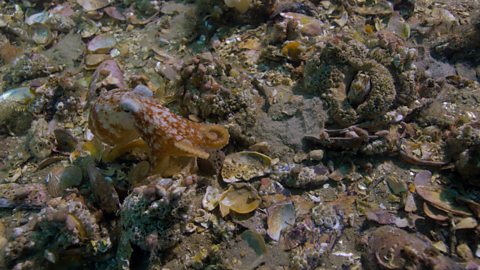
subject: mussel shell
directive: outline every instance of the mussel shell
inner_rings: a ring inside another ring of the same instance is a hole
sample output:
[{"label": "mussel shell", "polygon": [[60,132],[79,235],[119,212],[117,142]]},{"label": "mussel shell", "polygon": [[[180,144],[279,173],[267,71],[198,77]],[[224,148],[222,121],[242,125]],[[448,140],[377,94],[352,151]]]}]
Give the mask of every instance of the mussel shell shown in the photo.
[{"label": "mussel shell", "polygon": [[77,186],[81,183],[82,179],[82,173],[81,169],[77,166],[71,166],[65,167],[61,166],[57,166],[52,169],[49,173],[46,178],[47,186],[47,190],[49,194],[53,197],[58,197],[62,196],[65,189]]},{"label": "mussel shell", "polygon": [[370,76],[361,72],[360,72],[355,75],[355,76],[353,80],[350,85],[349,92],[348,90],[347,98],[351,105],[356,106],[364,102],[369,94],[371,89],[371,85]]}]

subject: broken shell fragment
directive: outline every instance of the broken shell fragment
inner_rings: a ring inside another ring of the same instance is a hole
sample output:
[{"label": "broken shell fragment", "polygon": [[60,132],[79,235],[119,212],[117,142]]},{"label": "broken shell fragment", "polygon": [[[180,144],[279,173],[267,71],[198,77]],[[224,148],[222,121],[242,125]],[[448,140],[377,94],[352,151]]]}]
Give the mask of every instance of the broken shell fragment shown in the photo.
[{"label": "broken shell fragment", "polygon": [[261,203],[261,199],[258,194],[256,190],[251,186],[247,184],[242,183],[242,184],[231,185],[228,190],[223,193],[222,194],[219,201],[220,211],[223,218],[231,212],[229,211],[233,211],[240,214],[246,214],[251,212],[255,210]]},{"label": "broken shell fragment", "polygon": [[441,188],[435,189],[432,187],[421,186],[417,186],[416,191],[418,195],[435,207],[448,213],[451,213],[455,215],[462,216],[470,216],[471,214],[468,209],[459,205],[455,201],[455,196],[454,192],[446,189]]},{"label": "broken shell fragment", "polygon": [[268,217],[267,221],[268,227],[267,233],[273,240],[278,241],[280,237],[282,231],[295,223],[295,208],[292,202],[279,202],[269,207],[267,211],[268,213]]},{"label": "broken shell fragment", "polygon": [[258,256],[265,254],[267,252],[267,248],[263,237],[258,232],[250,230],[247,230],[241,234],[242,239],[253,249]]},{"label": "broken shell fragment", "polygon": [[94,11],[102,8],[105,7],[111,3],[113,1],[107,0],[77,0],[77,3],[83,7],[85,11]]},{"label": "broken shell fragment", "polygon": [[424,201],[423,208],[425,215],[432,219],[440,222],[444,222],[448,220],[449,219],[445,212],[438,209],[425,202]]},{"label": "broken shell fragment", "polygon": [[465,229],[471,229],[476,228],[478,224],[475,218],[471,217],[461,218],[458,222],[455,223],[455,228],[456,230]]},{"label": "broken shell fragment", "polygon": [[271,172],[272,159],[265,155],[258,152],[248,151],[244,151],[242,152],[234,153],[227,156],[224,162],[221,174],[224,181],[228,183],[239,182],[237,181],[243,180],[248,181],[255,177],[263,176]]},{"label": "broken shell fragment", "polygon": [[217,188],[210,186],[209,185],[206,189],[206,192],[202,200],[202,207],[208,211],[211,211],[216,208],[216,205],[217,207],[221,195],[219,190]]}]

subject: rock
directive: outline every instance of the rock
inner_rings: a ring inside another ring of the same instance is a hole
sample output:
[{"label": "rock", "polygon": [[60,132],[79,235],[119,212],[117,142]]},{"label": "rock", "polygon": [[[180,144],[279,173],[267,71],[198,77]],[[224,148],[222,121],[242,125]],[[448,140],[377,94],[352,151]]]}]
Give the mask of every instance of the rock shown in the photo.
[{"label": "rock", "polygon": [[104,35],[99,35],[94,38],[88,43],[87,48],[87,49],[89,53],[93,53],[100,54],[107,53],[116,45],[116,41],[114,37],[110,35],[106,34]]},{"label": "rock", "polygon": [[316,150],[314,150],[310,151],[308,155],[311,160],[317,161],[321,161],[323,159],[324,155],[324,151],[320,149]]}]

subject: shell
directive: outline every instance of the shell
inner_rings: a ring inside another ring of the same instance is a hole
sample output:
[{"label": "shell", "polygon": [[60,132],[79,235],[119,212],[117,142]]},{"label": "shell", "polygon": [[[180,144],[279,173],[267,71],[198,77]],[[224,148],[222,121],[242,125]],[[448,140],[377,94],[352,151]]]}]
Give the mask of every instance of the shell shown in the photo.
[{"label": "shell", "polygon": [[61,166],[54,167],[49,173],[46,178],[47,188],[48,193],[53,197],[58,197],[62,196],[63,192],[66,188],[71,188],[69,187],[77,186],[81,183],[82,179],[82,172],[80,168],[76,166],[71,166],[65,167]]},{"label": "shell", "polygon": [[271,172],[272,160],[271,158],[265,155],[258,152],[250,151],[244,151],[242,152],[234,153],[227,156],[224,162],[221,174],[224,181],[228,183],[239,182],[237,181],[243,180],[248,181],[255,177],[263,176]]},{"label": "shell", "polygon": [[233,211],[240,214],[246,214],[251,212],[255,210],[261,203],[261,199],[258,194],[256,190],[251,186],[247,184],[243,183],[241,184],[231,185],[228,190],[223,193],[222,194],[219,202],[220,210],[223,218],[231,212],[229,211]]},{"label": "shell", "polygon": [[20,87],[22,88],[17,88],[9,90],[5,92],[0,95],[0,124],[4,123],[10,119],[16,114],[21,111],[26,111],[29,104],[34,100],[35,96],[33,92],[27,87]]},{"label": "shell", "polygon": [[260,256],[266,253],[267,251],[267,247],[264,239],[261,234],[255,231],[250,230],[246,230],[241,234],[241,238],[247,243],[250,248],[252,248],[257,255]]},{"label": "shell", "polygon": [[471,214],[468,209],[462,206],[457,204],[455,200],[455,195],[453,192],[446,189],[438,188],[434,188],[430,186],[416,186],[416,191],[418,195],[428,202],[434,207],[451,214],[461,216],[470,216]]},{"label": "shell", "polygon": [[362,72],[358,72],[351,83],[347,96],[348,101],[353,105],[355,106],[360,104],[363,103],[368,95],[371,89],[371,84],[370,77],[369,75]]},{"label": "shell", "polygon": [[289,12],[285,12],[287,13],[280,13],[281,16],[285,18],[293,21],[297,24],[297,28],[305,35],[311,36],[315,36],[321,34],[323,30],[324,26],[323,22],[312,17],[299,13]]},{"label": "shell", "polygon": [[295,223],[295,208],[292,202],[280,202],[273,205],[268,208],[268,217],[267,221],[268,227],[267,233],[273,240],[277,241],[280,239],[280,235],[283,230]]},{"label": "shell", "polygon": [[79,28],[80,34],[82,38],[89,38],[95,35],[95,34],[99,32],[99,28],[94,21],[87,19],[79,25]]},{"label": "shell", "polygon": [[219,200],[221,195],[219,190],[217,188],[210,186],[209,185],[206,189],[206,192],[202,200],[202,207],[208,211],[211,211],[215,209],[218,204]]}]

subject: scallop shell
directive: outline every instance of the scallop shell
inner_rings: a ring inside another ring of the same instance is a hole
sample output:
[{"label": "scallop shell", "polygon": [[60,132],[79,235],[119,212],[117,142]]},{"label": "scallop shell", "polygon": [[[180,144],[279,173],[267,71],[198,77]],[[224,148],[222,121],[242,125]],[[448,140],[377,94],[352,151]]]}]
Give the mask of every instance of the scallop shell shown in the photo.
[{"label": "scallop shell", "polygon": [[271,172],[272,160],[271,158],[265,155],[258,152],[250,151],[244,151],[242,152],[234,153],[227,156],[224,161],[222,170],[221,174],[224,181],[230,183],[237,182],[243,180],[248,181],[255,177],[263,176]]}]

